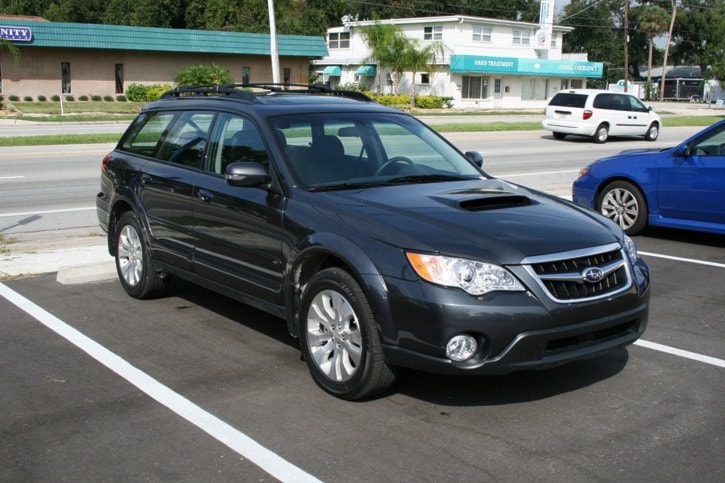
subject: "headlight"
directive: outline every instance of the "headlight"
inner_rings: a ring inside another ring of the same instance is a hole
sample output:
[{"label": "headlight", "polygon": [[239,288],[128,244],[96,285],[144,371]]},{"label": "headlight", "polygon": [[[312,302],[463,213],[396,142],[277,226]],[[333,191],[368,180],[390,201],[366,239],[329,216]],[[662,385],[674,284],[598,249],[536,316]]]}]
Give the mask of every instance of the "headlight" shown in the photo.
[{"label": "headlight", "polygon": [[524,287],[508,270],[498,265],[465,259],[414,253],[407,253],[407,258],[418,275],[429,282],[449,287],[458,287],[470,294],[476,296],[495,291],[523,291]]},{"label": "headlight", "polygon": [[625,235],[624,241],[625,245],[624,247],[627,254],[632,265],[636,265],[638,258],[638,252],[637,247],[635,243],[629,236]]}]

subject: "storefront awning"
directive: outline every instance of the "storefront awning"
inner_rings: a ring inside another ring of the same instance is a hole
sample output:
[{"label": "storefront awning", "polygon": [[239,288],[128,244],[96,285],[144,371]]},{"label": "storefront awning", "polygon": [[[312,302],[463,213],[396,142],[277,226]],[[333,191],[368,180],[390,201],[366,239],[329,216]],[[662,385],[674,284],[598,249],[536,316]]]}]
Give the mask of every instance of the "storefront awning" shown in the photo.
[{"label": "storefront awning", "polygon": [[372,65],[363,65],[365,66],[360,66],[356,71],[356,75],[360,76],[375,77],[376,75],[376,66]]},{"label": "storefront awning", "polygon": [[340,66],[326,66],[323,71],[323,75],[329,76],[340,77],[342,73],[342,70]]}]

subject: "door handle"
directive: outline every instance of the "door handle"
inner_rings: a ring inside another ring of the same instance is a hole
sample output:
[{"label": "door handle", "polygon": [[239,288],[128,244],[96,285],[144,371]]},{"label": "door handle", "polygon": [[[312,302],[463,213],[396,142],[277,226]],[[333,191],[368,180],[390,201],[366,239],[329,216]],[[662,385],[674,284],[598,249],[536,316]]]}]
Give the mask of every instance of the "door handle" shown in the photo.
[{"label": "door handle", "polygon": [[211,202],[213,198],[213,194],[210,192],[206,190],[201,189],[197,192],[197,196],[199,200],[205,203],[207,203]]}]

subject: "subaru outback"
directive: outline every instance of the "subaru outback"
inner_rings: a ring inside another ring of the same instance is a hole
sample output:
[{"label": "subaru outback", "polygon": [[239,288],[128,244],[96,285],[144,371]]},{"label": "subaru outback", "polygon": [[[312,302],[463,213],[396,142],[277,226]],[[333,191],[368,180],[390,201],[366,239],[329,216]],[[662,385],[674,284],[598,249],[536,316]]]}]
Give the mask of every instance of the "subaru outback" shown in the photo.
[{"label": "subaru outback", "polygon": [[331,90],[325,86],[225,85],[210,87],[179,87],[146,106],[104,160],[96,209],[123,288],[132,297],[143,299],[161,295],[173,276],[194,283],[283,319],[292,335],[299,338],[301,351],[314,381],[327,392],[348,400],[366,398],[391,388],[401,367],[446,374],[489,374],[548,367],[594,356],[632,343],[644,332],[648,319],[649,272],[632,241],[610,220],[582,207],[487,175],[478,152],[463,153],[411,115],[381,106],[360,93]]}]

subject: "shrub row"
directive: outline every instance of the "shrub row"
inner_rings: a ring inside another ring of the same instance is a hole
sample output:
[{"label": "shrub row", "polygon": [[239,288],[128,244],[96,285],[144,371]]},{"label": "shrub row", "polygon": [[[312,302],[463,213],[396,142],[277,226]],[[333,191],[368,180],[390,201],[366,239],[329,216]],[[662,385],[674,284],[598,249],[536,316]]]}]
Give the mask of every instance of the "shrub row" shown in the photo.
[{"label": "shrub row", "polygon": [[[126,96],[122,95],[118,95],[114,98],[113,96],[103,96],[95,95],[91,96],[85,95],[78,96],[78,101],[93,101],[98,102],[102,101],[109,102],[126,102],[127,100]],[[70,95],[64,95],[63,98],[64,101],[72,102],[76,100],[74,96]],[[36,100],[39,102],[44,102],[49,101],[47,97],[43,95],[39,95]],[[50,101],[55,102],[59,102],[62,98],[58,95],[54,95],[50,97]],[[11,95],[7,99],[13,102],[17,102],[20,101],[19,96]],[[24,96],[22,100],[25,102],[32,102],[35,100],[30,96]]]}]

